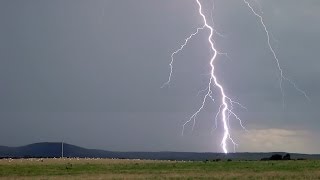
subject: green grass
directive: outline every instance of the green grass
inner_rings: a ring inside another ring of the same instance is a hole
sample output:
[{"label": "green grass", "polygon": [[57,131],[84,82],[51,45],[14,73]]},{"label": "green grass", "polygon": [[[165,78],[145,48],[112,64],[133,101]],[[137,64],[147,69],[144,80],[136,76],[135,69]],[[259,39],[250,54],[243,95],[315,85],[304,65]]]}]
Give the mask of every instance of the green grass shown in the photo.
[{"label": "green grass", "polygon": [[190,178],[211,179],[320,179],[320,161],[233,161],[229,162],[225,161],[217,162],[185,162],[163,161],[150,161],[128,160],[88,160],[82,159],[78,160],[74,159],[70,160],[66,159],[63,160],[59,159],[54,160],[50,159],[44,159],[43,161],[29,160],[14,160],[10,162],[7,160],[0,160],[0,179],[4,178],[43,179],[63,179],[67,177],[76,179],[83,178],[110,178],[114,179],[131,178],[147,179],[154,178],[163,178],[186,179]]}]

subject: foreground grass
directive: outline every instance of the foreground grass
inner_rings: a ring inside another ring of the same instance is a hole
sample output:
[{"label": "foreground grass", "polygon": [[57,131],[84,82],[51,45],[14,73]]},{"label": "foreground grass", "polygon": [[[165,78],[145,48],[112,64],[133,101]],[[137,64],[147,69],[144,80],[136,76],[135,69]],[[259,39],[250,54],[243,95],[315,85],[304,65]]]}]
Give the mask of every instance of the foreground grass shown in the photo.
[{"label": "foreground grass", "polygon": [[159,179],[163,178],[184,179],[188,178],[209,179],[320,179],[320,161],[233,161],[229,162],[225,161],[217,162],[198,162],[166,161],[125,160],[91,159],[30,159],[26,160],[0,160],[0,179],[15,179],[19,178],[24,179],[99,179]]}]

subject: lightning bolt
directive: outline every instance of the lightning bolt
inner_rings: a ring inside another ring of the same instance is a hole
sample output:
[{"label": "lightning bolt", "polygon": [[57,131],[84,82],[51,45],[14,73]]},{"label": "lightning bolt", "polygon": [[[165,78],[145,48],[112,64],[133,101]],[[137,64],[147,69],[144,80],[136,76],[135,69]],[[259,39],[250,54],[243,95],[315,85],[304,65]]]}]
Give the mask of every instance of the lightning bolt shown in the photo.
[{"label": "lightning bolt", "polygon": [[185,39],[184,43],[180,47],[180,48],[175,51],[171,54],[170,71],[168,81],[164,83],[162,87],[166,86],[170,84],[172,78],[173,70],[174,56],[182,51],[192,38],[198,34],[199,34],[200,30],[208,29],[209,31],[208,41],[210,45],[210,48],[213,53],[209,63],[211,68],[210,72],[210,76],[207,88],[200,92],[205,92],[200,108],[193,114],[191,116],[188,121],[183,124],[182,135],[183,135],[186,125],[193,122],[192,130],[194,128],[196,119],[199,114],[203,109],[208,101],[215,101],[212,95],[213,93],[213,88],[216,87],[220,94],[220,98],[221,104],[219,110],[214,119],[217,127],[218,119],[220,115],[223,126],[224,131],[222,140],[221,141],[221,145],[224,153],[228,153],[228,149],[227,147],[229,142],[231,142],[235,148],[237,144],[233,139],[230,134],[229,121],[230,116],[234,116],[239,121],[241,126],[245,129],[240,118],[233,112],[233,105],[235,104],[241,107],[245,108],[244,106],[228,97],[226,94],[222,84],[219,81],[215,73],[215,61],[217,60],[217,56],[221,54],[228,55],[224,53],[220,53],[215,47],[213,36],[215,34],[221,35],[209,24],[206,16],[204,15],[202,5],[200,0],[196,0],[198,7],[198,14],[202,17],[203,23],[202,27],[197,28],[195,32]]},{"label": "lightning bolt", "polygon": [[[267,43],[270,50],[276,63],[279,72],[280,78],[279,76],[280,90],[281,88],[283,107],[284,105],[284,94],[283,85],[283,81],[287,81],[288,82],[299,92],[304,95],[306,99],[310,101],[310,99],[305,91],[304,91],[298,87],[296,83],[295,83],[290,79],[285,76],[282,68],[280,64],[280,61],[271,43],[270,33],[267,27],[263,17],[261,14],[262,14],[262,10],[260,8],[260,14],[255,10],[248,0],[243,0],[243,1],[257,18],[258,18],[260,22],[267,37]],[[261,5],[258,6],[261,8]],[[258,3],[257,0],[256,3]]]}]

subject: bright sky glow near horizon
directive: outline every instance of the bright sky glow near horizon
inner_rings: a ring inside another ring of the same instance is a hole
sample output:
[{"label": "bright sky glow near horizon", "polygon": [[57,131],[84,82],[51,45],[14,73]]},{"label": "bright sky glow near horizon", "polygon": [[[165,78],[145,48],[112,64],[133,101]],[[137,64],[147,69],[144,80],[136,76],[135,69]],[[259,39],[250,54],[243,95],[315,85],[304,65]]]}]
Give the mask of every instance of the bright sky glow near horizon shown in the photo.
[{"label": "bright sky glow near horizon", "polygon": [[[88,1],[84,0],[1,0],[0,7],[0,145],[16,146],[45,141],[61,141],[90,148],[125,151],[174,151],[223,152],[220,145],[223,133],[221,124],[212,132],[215,126],[214,117],[220,105],[219,103],[208,103],[199,116],[193,130],[188,126],[181,137],[182,126],[201,105],[203,94],[198,95],[199,91],[207,87],[210,70],[208,63],[213,54],[208,45],[209,31],[205,29],[191,40],[182,52],[175,56],[174,73],[169,87],[159,88],[167,80],[171,53],[178,48],[190,34],[203,25],[203,19],[199,15],[196,0],[121,0],[117,1],[99,0]],[[320,153],[320,146],[316,143],[319,137],[320,77],[319,43],[320,39],[320,1],[314,0],[301,1],[297,0],[260,0],[250,1],[261,11],[272,38],[271,44],[277,54],[285,74],[306,92],[311,101],[307,99],[287,82],[283,82],[284,102],[283,106],[278,72],[268,46],[263,28],[257,19],[242,0],[215,0],[215,8],[212,12],[212,0],[203,0],[203,12],[208,17],[214,17],[215,29],[224,36],[215,36],[215,48],[229,56],[218,56],[215,71],[228,96],[246,106],[247,110],[235,106],[234,111],[243,121],[249,132],[245,132],[236,119],[230,122],[231,135],[238,144],[237,152],[256,152],[279,151],[307,153]],[[217,98],[217,91],[213,90],[213,96]]]}]

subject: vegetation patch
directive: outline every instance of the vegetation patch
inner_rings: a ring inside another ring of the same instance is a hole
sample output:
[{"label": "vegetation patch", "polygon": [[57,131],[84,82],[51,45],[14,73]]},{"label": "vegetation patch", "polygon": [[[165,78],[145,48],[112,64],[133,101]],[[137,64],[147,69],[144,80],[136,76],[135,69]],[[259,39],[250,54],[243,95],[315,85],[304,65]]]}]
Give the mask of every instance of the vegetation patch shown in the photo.
[{"label": "vegetation patch", "polygon": [[0,161],[0,178],[18,178],[27,179],[25,178],[38,179],[48,178],[57,179],[72,178],[76,179],[81,178],[146,178],[203,178],[230,179],[273,179],[277,178],[286,179],[320,179],[320,161],[302,160],[262,161],[200,161],[158,161],[136,160],[121,160],[99,159],[44,159],[38,160],[34,159],[14,160],[4,159]]}]

